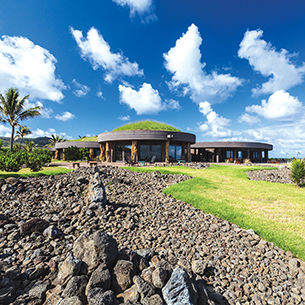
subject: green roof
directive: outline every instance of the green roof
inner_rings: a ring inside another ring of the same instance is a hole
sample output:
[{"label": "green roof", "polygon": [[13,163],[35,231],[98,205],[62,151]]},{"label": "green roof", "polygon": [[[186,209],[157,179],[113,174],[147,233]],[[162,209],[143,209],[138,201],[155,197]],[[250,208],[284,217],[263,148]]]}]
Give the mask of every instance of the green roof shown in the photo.
[{"label": "green roof", "polygon": [[170,131],[181,132],[181,130],[169,125],[155,121],[145,120],[146,121],[142,121],[131,123],[129,123],[113,130],[114,131],[118,131],[137,130],[159,130]]},{"label": "green roof", "polygon": [[85,137],[77,139],[70,140],[66,140],[66,142],[72,142],[85,141],[92,142],[90,141],[95,142],[99,141],[98,140],[98,137],[96,136],[92,137]]}]

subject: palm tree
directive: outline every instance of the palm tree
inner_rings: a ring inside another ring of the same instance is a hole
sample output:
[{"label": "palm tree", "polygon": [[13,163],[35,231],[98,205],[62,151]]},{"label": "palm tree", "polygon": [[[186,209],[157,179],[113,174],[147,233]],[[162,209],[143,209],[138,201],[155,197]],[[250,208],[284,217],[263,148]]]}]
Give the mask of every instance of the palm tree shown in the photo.
[{"label": "palm tree", "polygon": [[64,136],[61,136],[57,134],[52,134],[51,137],[50,141],[49,139],[49,144],[47,144],[47,147],[54,147],[56,143],[60,142],[64,142],[65,141]]},{"label": "palm tree", "polygon": [[36,148],[34,147],[38,144],[36,144],[32,141],[25,141],[25,145],[23,149],[28,152],[32,152],[33,148]]},{"label": "palm tree", "polygon": [[16,133],[15,140],[19,138],[21,139],[20,142],[19,146],[18,151],[20,151],[23,139],[25,136],[31,134],[30,128],[26,126],[19,126],[19,130]]},{"label": "palm tree", "polygon": [[19,93],[17,89],[10,88],[4,96],[0,93],[0,121],[4,123],[8,122],[11,125],[12,129],[10,141],[10,150],[12,153],[14,137],[15,126],[19,126],[18,122],[20,118],[20,120],[24,120],[38,116],[42,113],[38,112],[43,108],[39,106],[34,107],[24,110],[29,94],[24,97],[19,97]]}]

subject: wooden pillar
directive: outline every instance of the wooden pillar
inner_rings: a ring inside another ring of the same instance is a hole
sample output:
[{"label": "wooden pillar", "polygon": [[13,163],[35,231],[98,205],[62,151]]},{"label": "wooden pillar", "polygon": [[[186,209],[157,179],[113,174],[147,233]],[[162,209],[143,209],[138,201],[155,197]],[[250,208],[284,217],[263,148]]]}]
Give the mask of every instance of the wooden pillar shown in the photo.
[{"label": "wooden pillar", "polygon": [[165,144],[165,162],[168,163],[169,163],[169,140],[167,140]]},{"label": "wooden pillar", "polygon": [[132,141],[131,152],[131,158],[133,162],[139,161],[138,160],[138,152],[137,145],[137,141]]},{"label": "wooden pillar", "polygon": [[59,160],[60,158],[59,154],[59,150],[57,149],[56,148],[55,155],[55,160]]},{"label": "wooden pillar", "polygon": [[65,156],[65,148],[63,148],[63,159],[61,160],[66,161]]},{"label": "wooden pillar", "polygon": [[95,149],[91,148],[89,150],[89,156],[90,160],[93,160],[94,158],[94,150]]},{"label": "wooden pillar", "polygon": [[265,154],[264,157],[266,164],[268,161],[268,150],[265,150]]},{"label": "wooden pillar", "polygon": [[190,162],[191,162],[191,154],[190,143],[187,143],[187,160],[185,161]]},{"label": "wooden pillar", "polygon": [[105,162],[106,161],[105,150],[105,143],[101,143],[100,146],[100,150],[101,152],[99,158],[101,162]]},{"label": "wooden pillar", "polygon": [[106,162],[111,162],[111,144],[110,142],[106,142]]}]

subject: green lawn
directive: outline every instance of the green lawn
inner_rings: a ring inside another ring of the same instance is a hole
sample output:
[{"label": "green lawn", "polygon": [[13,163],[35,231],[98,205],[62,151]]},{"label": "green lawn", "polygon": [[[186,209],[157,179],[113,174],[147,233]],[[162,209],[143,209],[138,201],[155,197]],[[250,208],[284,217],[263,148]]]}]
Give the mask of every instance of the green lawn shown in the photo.
[{"label": "green lawn", "polygon": [[26,177],[31,176],[29,177],[40,176],[46,176],[62,174],[72,171],[72,169],[68,169],[60,167],[43,167],[44,168],[40,171],[38,172],[30,172],[32,171],[28,168],[22,168],[20,171],[16,172],[10,172],[0,171],[0,178],[2,178],[4,179],[8,177]]},{"label": "green lawn", "polygon": [[[185,174],[195,177],[194,179],[173,185],[164,190],[164,193],[172,195],[176,199],[186,202],[206,212],[222,218],[236,224],[245,229],[252,229],[264,239],[275,244],[286,251],[289,250],[297,257],[305,260],[305,188],[298,188],[293,185],[284,184],[261,181],[250,181],[245,172],[250,168],[245,166],[222,166],[218,165],[202,170],[191,169],[184,167],[126,168],[135,171],[153,171],[157,170],[162,173]],[[264,169],[261,167],[251,167],[251,170]]]}]

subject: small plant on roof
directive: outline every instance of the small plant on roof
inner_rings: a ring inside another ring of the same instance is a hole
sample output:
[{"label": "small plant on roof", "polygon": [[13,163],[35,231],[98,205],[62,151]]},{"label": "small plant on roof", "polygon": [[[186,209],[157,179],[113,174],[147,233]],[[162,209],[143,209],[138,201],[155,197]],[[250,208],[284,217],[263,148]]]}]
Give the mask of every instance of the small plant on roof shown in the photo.
[{"label": "small plant on roof", "polygon": [[298,187],[300,187],[300,184],[301,180],[305,178],[305,163],[303,160],[299,159],[294,159],[291,164],[290,175],[291,179],[295,182]]}]

